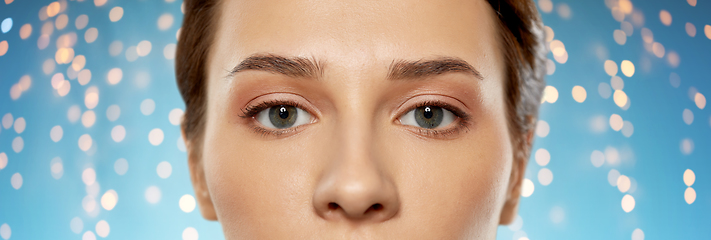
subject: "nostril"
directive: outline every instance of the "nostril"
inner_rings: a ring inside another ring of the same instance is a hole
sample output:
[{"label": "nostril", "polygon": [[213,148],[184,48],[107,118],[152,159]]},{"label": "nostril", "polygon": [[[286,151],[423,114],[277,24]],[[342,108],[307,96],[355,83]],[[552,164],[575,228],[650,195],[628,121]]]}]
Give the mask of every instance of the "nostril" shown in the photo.
[{"label": "nostril", "polygon": [[383,209],[384,208],[382,204],[377,203],[372,205],[363,213],[366,214],[370,212],[373,211],[377,212]]},{"label": "nostril", "polygon": [[335,210],[339,208],[339,205],[336,203],[332,202],[331,201],[328,205],[329,210]]},{"label": "nostril", "polygon": [[383,207],[381,204],[377,203],[378,204],[374,204],[370,207],[374,210],[377,211],[382,209]]}]

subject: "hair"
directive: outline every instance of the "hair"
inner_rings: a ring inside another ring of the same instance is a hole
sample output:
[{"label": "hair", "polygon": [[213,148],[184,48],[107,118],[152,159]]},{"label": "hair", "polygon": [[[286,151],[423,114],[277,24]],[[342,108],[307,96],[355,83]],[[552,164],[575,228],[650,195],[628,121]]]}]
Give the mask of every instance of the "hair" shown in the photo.
[{"label": "hair", "polygon": [[[506,82],[504,86],[509,132],[514,150],[514,159],[525,160],[529,157],[531,143],[526,140],[528,133],[535,128],[539,105],[545,83],[544,77],[546,49],[543,40],[542,24],[533,0],[488,0],[498,18],[501,47],[505,57],[506,71]],[[181,126],[187,140],[192,145],[190,154],[199,159],[201,154],[200,144],[203,140],[205,122],[207,73],[206,68],[210,54],[210,47],[214,41],[214,35],[219,17],[218,0],[185,0],[185,13],[177,46],[175,66],[177,84],[186,107]]]}]

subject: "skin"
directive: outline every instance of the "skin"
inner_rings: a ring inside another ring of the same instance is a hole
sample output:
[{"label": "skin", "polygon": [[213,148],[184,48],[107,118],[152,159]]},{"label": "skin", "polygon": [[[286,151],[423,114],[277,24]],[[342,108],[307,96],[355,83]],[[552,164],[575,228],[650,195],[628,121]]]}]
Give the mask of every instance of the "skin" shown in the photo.
[{"label": "skin", "polygon": [[[276,1],[237,0],[220,2],[216,35],[208,62],[207,109],[204,137],[201,142],[187,142],[192,180],[201,212],[206,219],[221,221],[226,239],[495,239],[497,225],[508,223],[515,217],[525,160],[515,160],[507,123],[504,91],[505,67],[495,14],[486,1],[439,1],[435,0],[351,1],[301,0]],[[279,99],[296,102],[312,115],[310,123],[276,134],[254,130],[262,125],[254,118],[244,117],[244,110],[247,106]],[[415,126],[402,125],[400,117],[424,101],[440,101],[456,107],[469,116],[465,123],[462,118],[441,129],[459,129],[448,134],[433,134]],[[266,54],[314,60],[320,67],[320,72],[312,76],[289,76],[274,72],[249,69],[230,74],[233,68],[249,57]],[[468,72],[446,72],[442,74],[394,79],[387,77],[394,61],[436,60],[443,57],[463,60],[479,72],[481,78]]]}]

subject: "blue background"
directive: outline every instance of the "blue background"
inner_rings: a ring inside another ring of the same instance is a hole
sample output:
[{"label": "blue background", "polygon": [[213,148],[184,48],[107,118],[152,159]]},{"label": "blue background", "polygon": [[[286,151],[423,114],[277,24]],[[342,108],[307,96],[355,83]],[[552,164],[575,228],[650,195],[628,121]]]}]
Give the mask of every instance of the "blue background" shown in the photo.
[{"label": "blue background", "polygon": [[[197,208],[188,212],[181,210],[179,200],[186,194],[193,196],[179,129],[168,118],[172,110],[185,108],[175,85],[171,43],[175,44],[182,17],[181,1],[141,0],[127,1],[109,0],[99,7],[92,1],[60,1],[61,9],[55,16],[40,20],[40,10],[53,2],[44,0],[15,0],[7,4],[0,2],[1,42],[6,41],[9,48],[0,58],[0,117],[10,119],[10,126],[0,128],[0,152],[7,156],[7,165],[0,169],[0,225],[0,238],[11,232],[10,239],[78,239],[95,232],[97,222],[104,219],[110,226],[109,239],[182,239],[186,228],[194,228],[202,239],[224,239],[219,223],[204,221]],[[553,30],[555,39],[564,43],[568,61],[556,61],[552,52],[547,55],[555,68],[547,77],[548,85],[557,90],[558,98],[541,104],[540,119],[549,125],[549,133],[537,135],[526,175],[535,188],[530,196],[522,198],[518,220],[511,226],[499,227],[498,239],[633,239],[633,230],[642,231],[646,239],[711,239],[711,162],[711,113],[694,102],[694,93],[711,96],[711,2],[699,0],[695,7],[685,1],[633,1],[633,11],[623,19],[634,26],[624,45],[617,43],[612,33],[622,25],[613,16],[611,8],[620,4],[613,0],[561,1],[540,0],[536,2],[545,24]],[[76,33],[75,54],[87,57],[85,68],[91,71],[91,81],[84,86],[68,76],[69,64],[56,64],[57,38],[68,33]],[[606,59],[615,62],[631,105],[625,110],[599,92],[598,87],[612,82],[604,67]],[[68,25],[59,31],[54,23],[48,47],[39,50],[38,43],[45,22],[54,22],[62,13],[68,16]],[[96,121],[87,128],[80,121],[71,122],[67,114],[73,105],[82,112],[95,111]],[[655,42],[662,44],[666,51],[661,58],[645,48],[641,28],[652,30]],[[617,114],[635,126],[629,138],[609,125],[611,114]],[[612,169],[632,179],[630,189],[623,192],[607,180]],[[685,199],[684,171],[692,170],[696,178],[692,185],[697,197],[689,204]],[[54,73],[61,73],[72,88],[62,97],[50,82]],[[85,90],[92,86],[98,87],[99,104],[90,110],[85,103]],[[101,207],[101,199],[111,188],[118,194],[118,202],[111,211]],[[151,52],[132,60],[133,48],[145,39],[151,43]],[[11,93],[25,74],[31,78],[31,85],[14,100]],[[593,165],[590,155],[596,150],[612,154],[600,168]],[[95,169],[97,186],[88,187],[81,177],[86,168]],[[149,142],[149,132],[157,128],[164,132],[164,139],[156,147]],[[545,148],[550,154],[550,162],[543,166],[537,164],[534,153]],[[107,81],[109,69],[122,69],[122,80],[114,86]],[[571,91],[575,85],[586,89],[587,97],[581,104],[574,100]],[[145,196],[150,186],[160,188],[161,196],[157,203],[150,203]],[[619,68],[623,60],[630,60],[636,68],[632,77],[625,76]],[[56,156],[62,160],[61,178],[52,177],[51,162]],[[628,194],[635,199],[635,207],[628,213],[621,208],[622,197]],[[91,136],[93,145],[87,152],[79,148],[78,139],[84,134]],[[124,175],[117,174],[114,166],[119,157],[127,160],[129,168]],[[158,29],[158,18],[166,13],[175,19],[167,29]],[[125,137],[119,142],[113,141],[111,132],[118,124],[125,128]],[[541,184],[538,172],[545,168],[552,172],[553,180],[547,185]],[[157,174],[158,164],[164,161],[173,169],[166,179]],[[155,110],[147,114],[141,112],[141,104],[146,98],[155,101]],[[121,115],[112,122],[106,112],[110,105],[119,105]],[[115,23],[110,20],[109,13],[117,5],[123,9],[123,16]],[[99,37],[89,44],[84,37],[88,28],[97,28]],[[78,30],[74,20],[84,13],[89,19],[87,27]],[[51,140],[50,131],[57,125],[64,130],[58,143]],[[109,55],[109,45],[116,41],[123,43],[117,56]],[[668,27],[659,19],[662,9],[671,13],[672,21]],[[20,39],[20,29],[27,23],[33,27],[28,39]],[[684,152],[681,146],[684,139],[693,142],[693,151]],[[687,22],[695,25],[696,33],[693,38],[684,30]],[[48,59],[54,61],[55,68],[47,74],[42,69]],[[81,228],[76,232],[69,226],[73,218],[81,219]],[[693,121],[687,125],[682,116],[686,108],[693,114]],[[678,53],[680,61],[678,66],[669,62],[670,52]],[[10,182],[17,173],[23,180],[18,190]],[[85,198],[97,201],[93,211],[86,211]],[[24,146],[18,151],[12,147],[19,137]],[[677,87],[669,78],[675,74],[682,80]],[[24,132],[21,128],[21,117],[27,123]],[[634,21],[633,15],[643,16],[643,21]]]}]

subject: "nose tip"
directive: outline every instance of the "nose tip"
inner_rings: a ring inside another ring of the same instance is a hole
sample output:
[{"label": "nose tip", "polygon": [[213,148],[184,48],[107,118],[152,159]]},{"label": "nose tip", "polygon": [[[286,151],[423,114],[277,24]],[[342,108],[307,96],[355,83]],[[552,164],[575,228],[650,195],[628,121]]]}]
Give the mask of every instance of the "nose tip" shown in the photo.
[{"label": "nose tip", "polygon": [[369,177],[361,174],[356,178],[349,178],[342,176],[338,176],[327,180],[321,184],[315,193],[314,198],[314,206],[318,214],[323,218],[329,220],[335,220],[346,219],[352,221],[359,221],[380,222],[388,220],[395,216],[399,208],[399,202],[397,194],[393,184],[389,181],[379,176],[373,176]]}]

